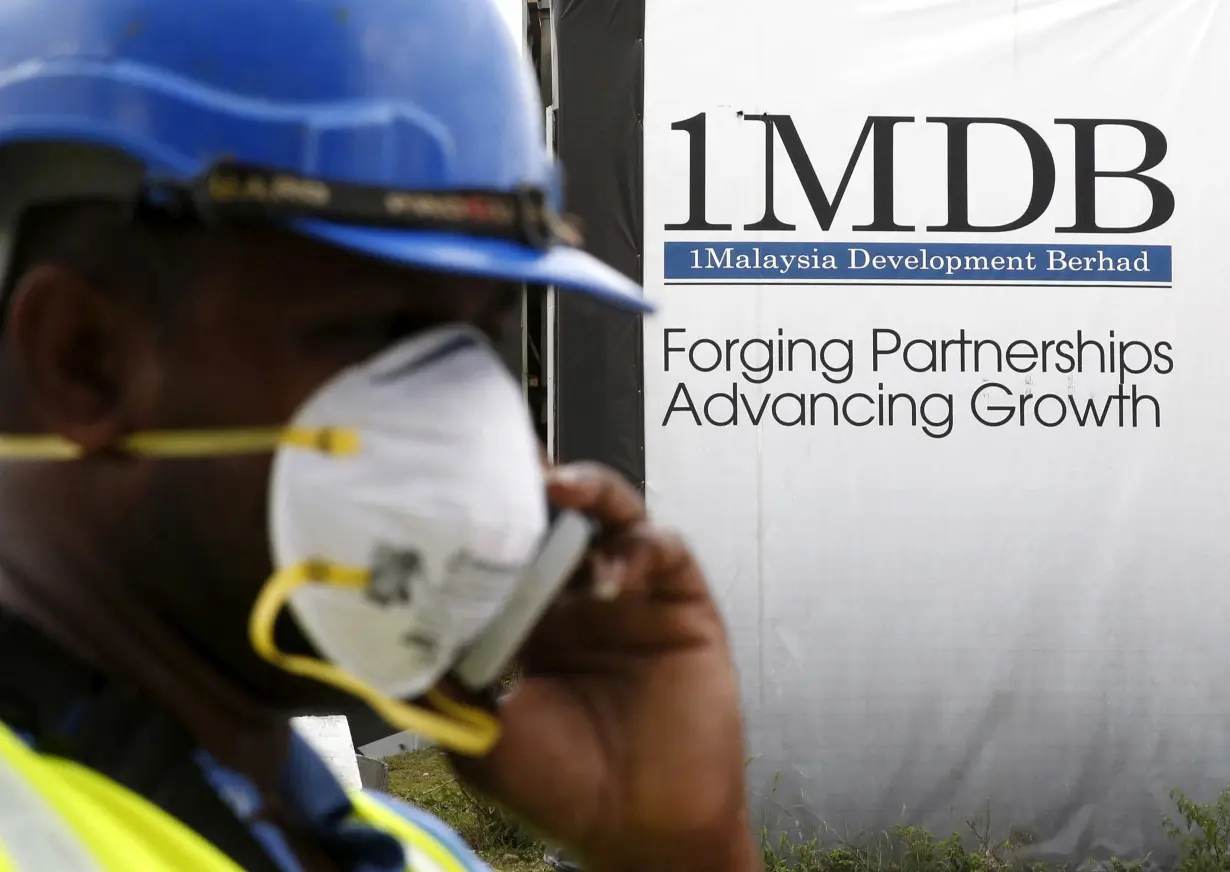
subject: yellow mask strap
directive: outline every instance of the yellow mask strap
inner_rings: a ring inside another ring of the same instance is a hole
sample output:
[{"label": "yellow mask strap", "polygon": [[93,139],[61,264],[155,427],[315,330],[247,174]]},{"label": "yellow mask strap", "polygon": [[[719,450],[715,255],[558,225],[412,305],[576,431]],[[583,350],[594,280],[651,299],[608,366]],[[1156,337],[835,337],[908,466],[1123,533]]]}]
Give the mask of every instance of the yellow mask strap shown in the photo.
[{"label": "yellow mask strap", "polygon": [[[354,430],[339,428],[312,428],[292,427],[170,431],[151,431],[133,434],[115,446],[117,452],[156,457],[202,457],[273,452],[283,445],[335,455],[349,455],[360,451],[360,438]],[[71,460],[84,456],[81,447],[63,437],[48,435],[0,435],[0,459],[51,460]]]},{"label": "yellow mask strap", "polygon": [[[280,652],[273,642],[273,624],[294,590],[305,583],[320,583],[349,588],[366,586],[370,577],[366,570],[322,564],[304,564],[276,573],[262,589],[249,621],[250,642],[261,658],[286,671],[330,685],[362,700],[392,725],[426,736],[453,750],[476,756],[487,753],[499,738],[499,721],[486,711],[456,702],[434,689],[426,697],[439,713],[395,701],[361,680],[324,661]],[[115,447],[118,452],[152,457],[183,458],[271,453],[283,445],[338,456],[356,454],[361,448],[359,434],[352,429],[292,427],[170,431],[151,431],[133,434]],[[35,460],[74,460],[85,455],[80,446],[57,435],[0,435],[0,459]]]},{"label": "yellow mask strap", "polygon": [[365,702],[391,725],[425,736],[452,750],[472,756],[482,756],[490,750],[499,738],[499,721],[485,710],[456,702],[435,689],[427,693],[427,699],[442,714],[394,700],[360,679],[324,661],[315,658],[284,653],[273,642],[274,623],[293,591],[304,584],[321,583],[336,587],[361,588],[368,584],[370,576],[366,569],[322,563],[306,563],[284,569],[273,576],[261,591],[250,618],[249,631],[251,645],[262,658],[280,669],[333,686]]}]

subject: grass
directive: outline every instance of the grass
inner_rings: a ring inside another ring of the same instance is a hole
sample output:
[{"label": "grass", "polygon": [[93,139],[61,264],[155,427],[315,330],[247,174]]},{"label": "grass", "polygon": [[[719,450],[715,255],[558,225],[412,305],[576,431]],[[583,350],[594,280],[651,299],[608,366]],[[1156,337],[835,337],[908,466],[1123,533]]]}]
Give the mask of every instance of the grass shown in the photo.
[{"label": "grass", "polygon": [[[828,830],[771,836],[766,829],[761,835],[766,872],[1007,872],[1060,872],[1059,868],[1031,862],[1011,832],[995,834],[986,815],[969,819],[965,831],[940,838],[917,827],[901,826],[868,837],[844,838]],[[543,860],[544,848],[537,840],[488,802],[461,787],[441,753],[431,750],[408,753],[390,760],[390,792],[438,816],[465,839],[497,872],[550,872]],[[1163,830],[1180,851],[1174,872],[1230,872],[1230,786],[1210,802],[1197,802],[1177,790],[1171,793],[1177,815],[1163,818]],[[1141,872],[1144,858],[1135,860],[1113,860],[1070,867],[1071,871],[1096,869],[1112,872]]]},{"label": "grass", "polygon": [[455,831],[498,872],[550,872],[550,868],[542,860],[544,849],[537,841],[495,807],[463,788],[456,779],[443,755],[434,749],[404,754],[389,760],[389,792],[435,815]]}]

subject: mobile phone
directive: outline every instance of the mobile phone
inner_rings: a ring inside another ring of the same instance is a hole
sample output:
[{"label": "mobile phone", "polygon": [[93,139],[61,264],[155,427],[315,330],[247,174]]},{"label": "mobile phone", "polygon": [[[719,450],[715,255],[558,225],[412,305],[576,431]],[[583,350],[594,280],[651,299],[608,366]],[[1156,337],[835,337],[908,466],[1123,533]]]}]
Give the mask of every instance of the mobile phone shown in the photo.
[{"label": "mobile phone", "polygon": [[589,548],[598,527],[587,517],[570,509],[557,514],[535,558],[518,581],[516,590],[504,610],[469,648],[453,670],[455,677],[471,691],[478,692],[487,689],[500,678],[534,627],[577,569]]}]

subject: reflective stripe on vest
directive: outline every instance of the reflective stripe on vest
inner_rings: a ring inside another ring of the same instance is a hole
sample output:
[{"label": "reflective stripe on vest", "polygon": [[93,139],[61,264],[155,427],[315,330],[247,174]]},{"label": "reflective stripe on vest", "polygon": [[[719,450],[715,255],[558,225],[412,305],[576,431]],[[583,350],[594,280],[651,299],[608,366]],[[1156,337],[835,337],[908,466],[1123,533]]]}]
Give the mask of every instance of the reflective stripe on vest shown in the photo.
[{"label": "reflective stripe on vest", "polygon": [[[243,872],[237,864],[194,831],[143,798],[94,771],[64,759],[40,755],[0,723],[0,872]],[[427,829],[407,819],[379,801],[359,794],[352,796],[357,818],[399,840],[406,850],[407,872],[490,872],[479,860],[459,855]]]},{"label": "reflective stripe on vest", "polygon": [[35,869],[58,870],[62,872],[102,872],[70,827],[65,826],[55,808],[30,786],[19,762],[25,746],[18,737],[0,726],[0,872],[22,872]]},{"label": "reflective stripe on vest", "polygon": [[352,796],[357,816],[371,825],[398,838],[406,848],[408,868],[414,872],[486,872],[486,866],[480,867],[464,861],[432,834],[417,826],[378,801],[367,797],[360,793]]}]

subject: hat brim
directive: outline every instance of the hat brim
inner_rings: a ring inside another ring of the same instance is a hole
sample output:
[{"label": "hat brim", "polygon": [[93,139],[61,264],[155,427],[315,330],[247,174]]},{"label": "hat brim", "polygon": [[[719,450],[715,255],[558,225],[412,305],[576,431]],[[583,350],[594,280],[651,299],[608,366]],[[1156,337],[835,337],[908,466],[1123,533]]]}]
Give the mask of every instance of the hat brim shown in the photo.
[{"label": "hat brim", "polygon": [[546,250],[538,250],[507,241],[438,233],[415,232],[393,229],[356,227],[311,220],[293,221],[295,230],[315,239],[366,255],[401,264],[433,270],[554,287],[583,294],[618,308],[639,313],[653,312],[654,307],[644,299],[642,289],[638,284],[586,252],[565,246],[555,246]]}]

